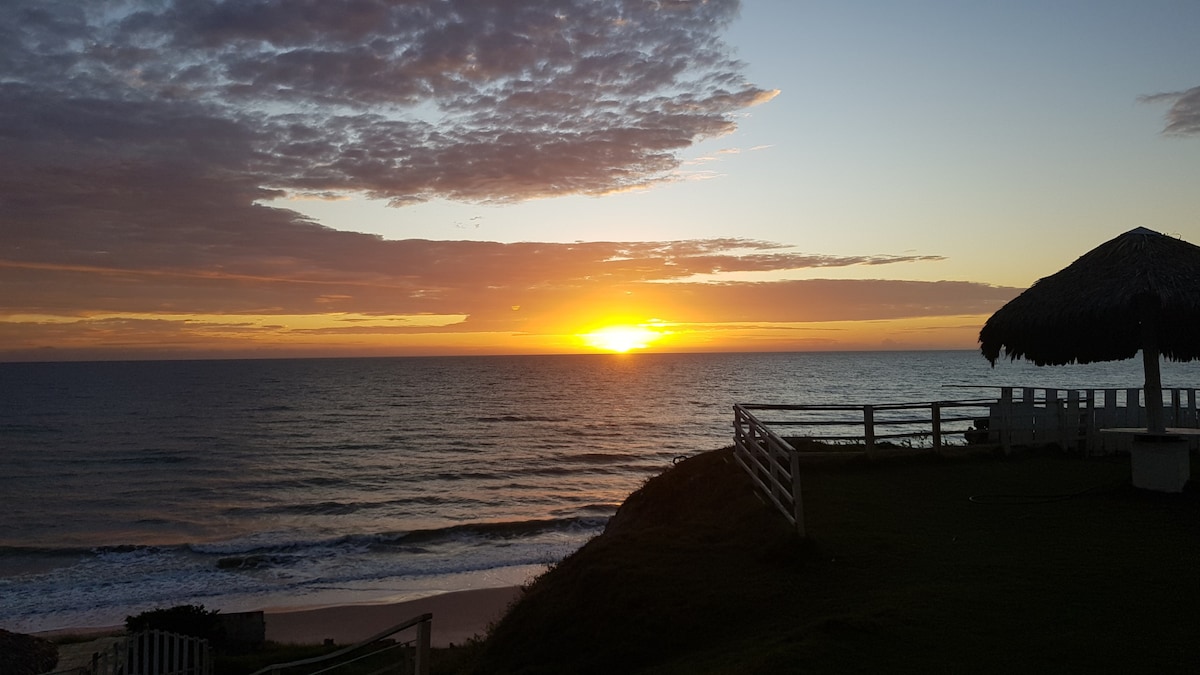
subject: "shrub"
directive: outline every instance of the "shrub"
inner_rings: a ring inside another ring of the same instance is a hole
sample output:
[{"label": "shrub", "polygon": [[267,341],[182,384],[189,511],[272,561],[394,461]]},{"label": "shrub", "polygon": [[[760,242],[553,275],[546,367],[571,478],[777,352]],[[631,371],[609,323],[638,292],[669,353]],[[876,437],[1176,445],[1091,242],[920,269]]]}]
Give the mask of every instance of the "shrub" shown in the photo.
[{"label": "shrub", "polygon": [[127,632],[134,633],[150,630],[160,630],[178,634],[207,639],[215,645],[220,643],[224,637],[222,625],[217,616],[219,610],[205,610],[204,605],[180,605],[165,609],[155,609],[133,616],[127,616],[125,622]]}]

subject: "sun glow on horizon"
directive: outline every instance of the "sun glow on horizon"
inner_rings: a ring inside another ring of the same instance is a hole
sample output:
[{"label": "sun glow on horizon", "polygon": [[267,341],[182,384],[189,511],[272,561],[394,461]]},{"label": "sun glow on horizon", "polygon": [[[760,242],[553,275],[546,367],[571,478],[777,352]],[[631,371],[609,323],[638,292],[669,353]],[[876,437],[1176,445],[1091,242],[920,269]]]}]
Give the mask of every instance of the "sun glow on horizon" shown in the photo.
[{"label": "sun glow on horizon", "polygon": [[665,336],[667,332],[639,325],[613,325],[577,335],[583,342],[592,348],[619,353],[625,353],[637,349],[645,349],[651,344],[660,340]]}]

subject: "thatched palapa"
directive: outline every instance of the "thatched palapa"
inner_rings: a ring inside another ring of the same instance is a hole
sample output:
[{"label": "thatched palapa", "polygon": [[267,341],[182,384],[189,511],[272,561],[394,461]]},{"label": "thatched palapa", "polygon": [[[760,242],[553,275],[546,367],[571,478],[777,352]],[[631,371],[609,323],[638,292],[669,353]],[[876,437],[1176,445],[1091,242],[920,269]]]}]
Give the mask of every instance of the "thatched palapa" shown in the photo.
[{"label": "thatched palapa", "polygon": [[979,338],[982,354],[994,364],[1002,352],[1011,359],[1023,358],[1042,366],[1130,359],[1142,349],[1146,374],[1146,399],[1151,431],[1161,431],[1161,386],[1158,361],[1160,355],[1179,362],[1200,358],[1200,247],[1145,228],[1135,228],[1093,249],[1059,272],[1042,279],[997,311],[983,326]]}]

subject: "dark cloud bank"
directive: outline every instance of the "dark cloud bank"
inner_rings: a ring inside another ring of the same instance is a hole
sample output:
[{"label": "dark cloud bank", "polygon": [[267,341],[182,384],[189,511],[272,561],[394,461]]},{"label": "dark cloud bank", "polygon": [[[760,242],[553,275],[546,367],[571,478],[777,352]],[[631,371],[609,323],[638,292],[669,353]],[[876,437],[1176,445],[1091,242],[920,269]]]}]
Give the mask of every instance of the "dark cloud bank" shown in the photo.
[{"label": "dark cloud bank", "polygon": [[[497,203],[572,194],[599,195],[668,181],[681,151],[699,140],[733,131],[733,113],[776,94],[746,82],[720,33],[737,16],[737,1],[564,0],[560,2],[352,0],[178,0],[115,2],[9,0],[0,25],[0,312],[76,316],[107,312],[263,314],[340,311],[385,314],[430,313],[469,315],[458,330],[519,328],[500,307],[550,308],[615,291],[696,300],[696,320],[811,320],[990,311],[1014,293],[977,284],[823,282],[818,300],[811,282],[719,284],[677,283],[695,274],[903,262],[914,258],[883,256],[837,258],[797,254],[774,244],[733,239],[695,242],[547,244],[397,241],[327,228],[290,211],[263,205],[281,195],[363,194],[401,206],[437,198]],[[1195,131],[1195,89],[1176,101],[1183,127]]]}]

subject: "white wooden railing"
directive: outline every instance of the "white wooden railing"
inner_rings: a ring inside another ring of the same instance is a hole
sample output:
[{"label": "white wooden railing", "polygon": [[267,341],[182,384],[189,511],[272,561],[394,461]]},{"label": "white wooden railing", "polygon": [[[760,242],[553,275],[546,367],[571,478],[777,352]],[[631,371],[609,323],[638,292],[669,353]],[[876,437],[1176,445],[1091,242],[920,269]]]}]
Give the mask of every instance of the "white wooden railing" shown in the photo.
[{"label": "white wooden railing", "polygon": [[851,442],[862,444],[864,452],[871,453],[884,442],[912,447],[940,449],[946,446],[966,444],[968,431],[973,431],[979,420],[988,417],[992,399],[974,399],[913,403],[893,403],[869,405],[833,404],[799,405],[773,404],[738,404],[737,408],[772,417],[761,422],[784,437],[800,437],[832,444]]},{"label": "white wooden railing", "polygon": [[[429,675],[432,613],[426,613],[387,629],[361,642],[322,656],[285,663],[271,665],[257,671],[252,675],[281,675],[289,673],[319,673],[362,672],[357,670],[341,670],[372,659],[373,673],[402,673],[411,672],[417,675]],[[405,642],[397,642],[392,636],[414,627],[417,629],[415,638]]]},{"label": "white wooden railing", "polygon": [[734,457],[760,489],[796,529],[801,537],[806,536],[799,466],[799,455],[790,444],[761,422],[743,405],[734,405]]},{"label": "white wooden railing", "polygon": [[[1146,427],[1146,412],[1141,388],[1071,389],[1025,387],[993,387],[999,390],[999,398],[950,400],[920,403],[790,405],[778,404],[734,404],[734,457],[774,506],[805,536],[800,469],[800,456],[872,454],[888,443],[890,447],[941,450],[953,446],[988,444],[1008,452],[1015,446],[1057,444],[1063,449],[1094,455],[1126,452],[1131,434],[1101,434],[1102,429]],[[1165,423],[1168,428],[1200,429],[1200,388],[1167,388],[1163,390]],[[789,438],[817,441],[835,452],[799,450]],[[1200,444],[1200,435],[1189,435],[1193,449]]]},{"label": "white wooden railing", "polygon": [[[1142,388],[1072,389],[1021,387],[997,387],[999,396],[988,408],[987,441],[1006,447],[1054,443],[1065,449],[1077,451],[1090,455],[1108,455],[1128,451],[1129,435],[1099,433],[1104,429],[1125,428],[1146,428],[1147,418]],[[1163,389],[1163,419],[1167,428],[1200,429],[1198,389],[1176,387]]]},{"label": "white wooden railing", "polygon": [[150,630],[127,636],[115,642],[107,648],[93,655],[90,673],[94,675],[213,675],[212,653],[208,640],[156,630]]}]

